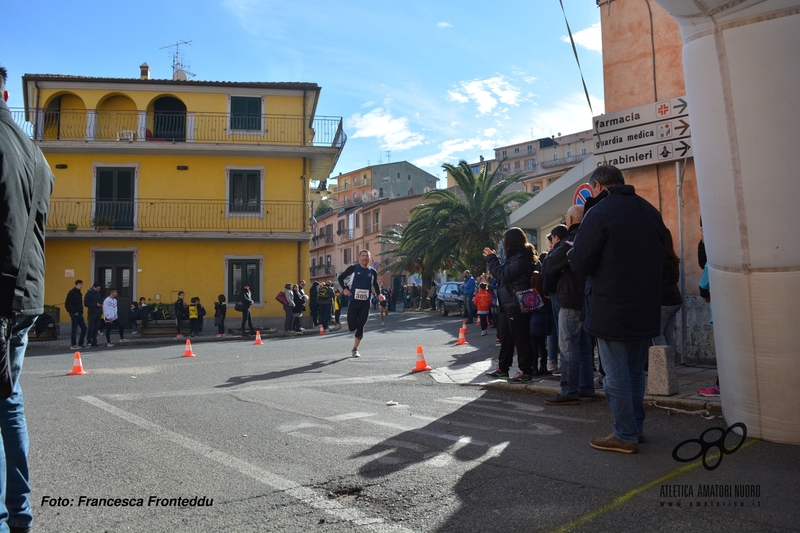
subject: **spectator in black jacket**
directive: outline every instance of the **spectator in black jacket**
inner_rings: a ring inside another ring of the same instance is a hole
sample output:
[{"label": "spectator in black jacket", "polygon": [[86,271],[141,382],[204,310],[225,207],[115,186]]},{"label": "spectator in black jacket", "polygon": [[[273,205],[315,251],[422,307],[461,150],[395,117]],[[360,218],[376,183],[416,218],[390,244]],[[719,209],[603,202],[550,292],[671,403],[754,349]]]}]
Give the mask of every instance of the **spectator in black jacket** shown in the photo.
[{"label": "spectator in black jacket", "polygon": [[[558,330],[558,321],[559,307],[555,300],[555,294],[557,290],[558,280],[547,275],[547,265],[546,260],[542,263],[543,287],[544,295],[551,297],[551,308],[553,316],[553,327],[547,341],[548,359],[547,370],[555,375],[559,375],[560,371],[559,367]],[[553,228],[547,238],[549,246],[549,251],[548,255],[559,245],[561,241],[568,233],[568,229],[563,223]]]},{"label": "spectator in black jacket", "polygon": [[[84,320],[84,314],[83,297],[81,291],[83,284],[83,280],[76,280],[74,287],[69,291],[65,301],[65,310],[69,313],[71,320],[71,349],[85,348],[85,342],[87,330],[86,324]],[[81,330],[79,342],[78,343],[77,334],[78,327]]]},{"label": "spectator in black jacket", "polygon": [[572,269],[580,275],[587,276],[585,330],[597,338],[598,347],[605,372],[604,389],[615,421],[613,433],[607,437],[591,439],[591,446],[597,449],[631,454],[638,453],[639,443],[644,441],[643,431],[645,378],[643,370],[652,338],[658,336],[661,311],[662,272],[666,229],[660,214],[650,203],[635,194],[635,188],[625,184],[622,173],[615,166],[603,165],[593,171],[589,182],[597,194],[605,192],[606,196],[594,205],[586,214],[568,258]]},{"label": "spectator in black jacket", "polygon": [[0,65],[0,188],[0,318],[2,339],[8,343],[8,376],[3,381],[0,409],[0,498],[0,529],[4,531],[30,531],[32,520],[30,499],[31,491],[28,458],[29,441],[21,386],[19,378],[27,347],[28,332],[44,310],[45,262],[44,253],[46,224],[54,177],[40,149],[15,122],[6,104],[9,95],[6,89],[7,71]]},{"label": "spectator in black jacket", "polygon": [[101,293],[102,285],[96,282],[89,291],[84,295],[84,303],[87,310],[88,332],[87,341],[89,346],[95,347],[99,346],[97,338],[102,320],[102,315],[103,309],[102,305],[104,299]]},{"label": "spectator in black jacket", "polygon": [[[497,368],[486,375],[495,378],[505,378],[511,383],[530,383],[535,373],[535,364],[530,336],[530,315],[522,312],[515,292],[529,289],[535,261],[535,251],[520,228],[512,227],[505,232],[503,243],[507,259],[505,263],[501,263],[495,251],[485,247],[482,254],[487,258],[488,269],[498,281],[498,297],[500,312],[498,323],[498,331],[501,344]],[[516,375],[510,378],[508,373],[512,364],[515,347],[517,352],[519,371]]]},{"label": "spectator in black jacket", "polygon": [[548,280],[557,280],[555,299],[559,308],[558,323],[559,346],[561,353],[561,388],[558,394],[545,400],[546,405],[578,405],[580,399],[592,402],[595,398],[592,363],[593,354],[591,341],[583,326],[583,307],[585,283],[585,277],[573,271],[568,262],[567,255],[578,233],[583,215],[583,205],[572,205],[566,215],[567,234],[548,256],[547,269]]},{"label": "spectator in black jacket", "polygon": [[184,337],[181,332],[182,326],[184,319],[188,318],[188,312],[187,305],[184,300],[185,293],[183,291],[179,291],[177,299],[174,306],[174,311],[176,320],[177,332],[176,338],[182,338]]}]

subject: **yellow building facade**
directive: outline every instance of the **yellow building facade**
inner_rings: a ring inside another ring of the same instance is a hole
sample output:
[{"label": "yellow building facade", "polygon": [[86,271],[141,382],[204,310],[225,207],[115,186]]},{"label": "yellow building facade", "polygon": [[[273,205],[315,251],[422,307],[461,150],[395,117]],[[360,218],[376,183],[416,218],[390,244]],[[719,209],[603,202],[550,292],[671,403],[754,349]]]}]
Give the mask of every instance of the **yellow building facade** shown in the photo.
[{"label": "yellow building facade", "polygon": [[[341,118],[315,116],[321,88],[314,83],[220,82],[151,79],[143,64],[140,78],[118,79],[54,75],[24,75],[25,109],[12,111],[16,120],[42,149],[56,177],[47,226],[46,304],[61,306],[76,279],[83,279],[87,291],[92,282],[118,289],[120,314],[125,321],[130,302],[142,297],[170,308],[182,290],[188,299],[197,296],[210,311],[221,293],[232,308],[245,281],[250,284],[255,302],[252,313],[257,325],[282,325],[283,309],[273,296],[288,282],[296,282],[309,273],[309,181],[327,179],[346,141]],[[229,327],[239,322],[240,314],[231,311]]]}]

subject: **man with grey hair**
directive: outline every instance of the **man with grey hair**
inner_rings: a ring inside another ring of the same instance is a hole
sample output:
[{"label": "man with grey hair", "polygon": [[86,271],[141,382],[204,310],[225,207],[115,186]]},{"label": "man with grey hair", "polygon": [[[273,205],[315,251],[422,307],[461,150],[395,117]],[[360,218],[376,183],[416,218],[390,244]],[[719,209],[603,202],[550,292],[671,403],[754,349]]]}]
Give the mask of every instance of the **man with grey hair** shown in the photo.
[{"label": "man with grey hair", "polygon": [[578,405],[580,400],[595,401],[592,365],[592,348],[591,341],[583,326],[584,294],[586,278],[578,274],[570,267],[567,256],[579,231],[583,214],[583,205],[572,205],[567,212],[566,217],[567,234],[561,241],[560,245],[553,248],[546,261],[548,279],[557,280],[557,289],[555,295],[555,301],[559,309],[557,325],[559,346],[561,353],[561,387],[558,395],[544,399],[547,405]]},{"label": "man with grey hair", "polygon": [[7,70],[0,65],[0,91],[3,97],[0,103],[0,266],[0,337],[2,341],[0,356],[6,358],[0,366],[3,371],[0,377],[0,432],[2,439],[0,454],[0,529],[16,533],[30,532],[32,524],[28,456],[29,442],[22,393],[19,378],[27,344],[27,335],[37,316],[43,314],[45,266],[44,248],[45,227],[54,177],[41,151],[16,124],[7,106],[8,94],[6,90]]},{"label": "man with grey hair", "polygon": [[636,194],[633,186],[626,185],[621,171],[612,165],[602,165],[594,171],[589,181],[599,201],[587,211],[568,257],[572,269],[586,278],[586,313],[584,327],[589,334],[597,338],[599,352],[605,373],[604,390],[614,418],[614,432],[607,437],[591,439],[590,444],[593,448],[630,454],[638,453],[639,443],[644,442],[643,423],[645,416],[643,402],[645,387],[644,368],[651,339],[659,333],[661,306],[662,269],[666,228],[657,209]]}]

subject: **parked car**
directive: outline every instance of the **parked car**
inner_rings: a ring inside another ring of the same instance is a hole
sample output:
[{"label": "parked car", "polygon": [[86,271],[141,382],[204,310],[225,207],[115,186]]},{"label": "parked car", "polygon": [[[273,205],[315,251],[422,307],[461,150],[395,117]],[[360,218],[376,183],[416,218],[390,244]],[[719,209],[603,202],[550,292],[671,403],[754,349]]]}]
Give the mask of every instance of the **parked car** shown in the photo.
[{"label": "parked car", "polygon": [[441,316],[448,316],[451,311],[458,311],[459,315],[463,317],[467,316],[465,301],[465,295],[461,293],[462,282],[445,282],[440,287],[437,296],[437,303]]}]

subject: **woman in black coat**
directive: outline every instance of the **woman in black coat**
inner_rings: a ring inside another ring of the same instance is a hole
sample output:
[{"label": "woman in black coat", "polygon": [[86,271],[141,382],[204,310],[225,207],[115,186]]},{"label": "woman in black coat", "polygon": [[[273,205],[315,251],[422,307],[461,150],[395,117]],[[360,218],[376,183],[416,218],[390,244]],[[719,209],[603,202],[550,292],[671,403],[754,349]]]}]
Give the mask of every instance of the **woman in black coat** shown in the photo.
[{"label": "woman in black coat", "polygon": [[[535,261],[535,248],[528,242],[524,233],[520,228],[512,227],[505,232],[503,243],[507,259],[505,263],[501,263],[494,250],[484,248],[483,255],[487,258],[488,268],[494,278],[498,279],[498,302],[500,313],[498,321],[498,332],[501,342],[498,364],[496,370],[486,375],[490,377],[505,379],[512,383],[528,383],[532,381],[536,370],[529,330],[530,315],[521,311],[515,292],[529,289]],[[510,378],[508,373],[512,364],[515,347],[517,352],[519,371],[515,376]]]}]

